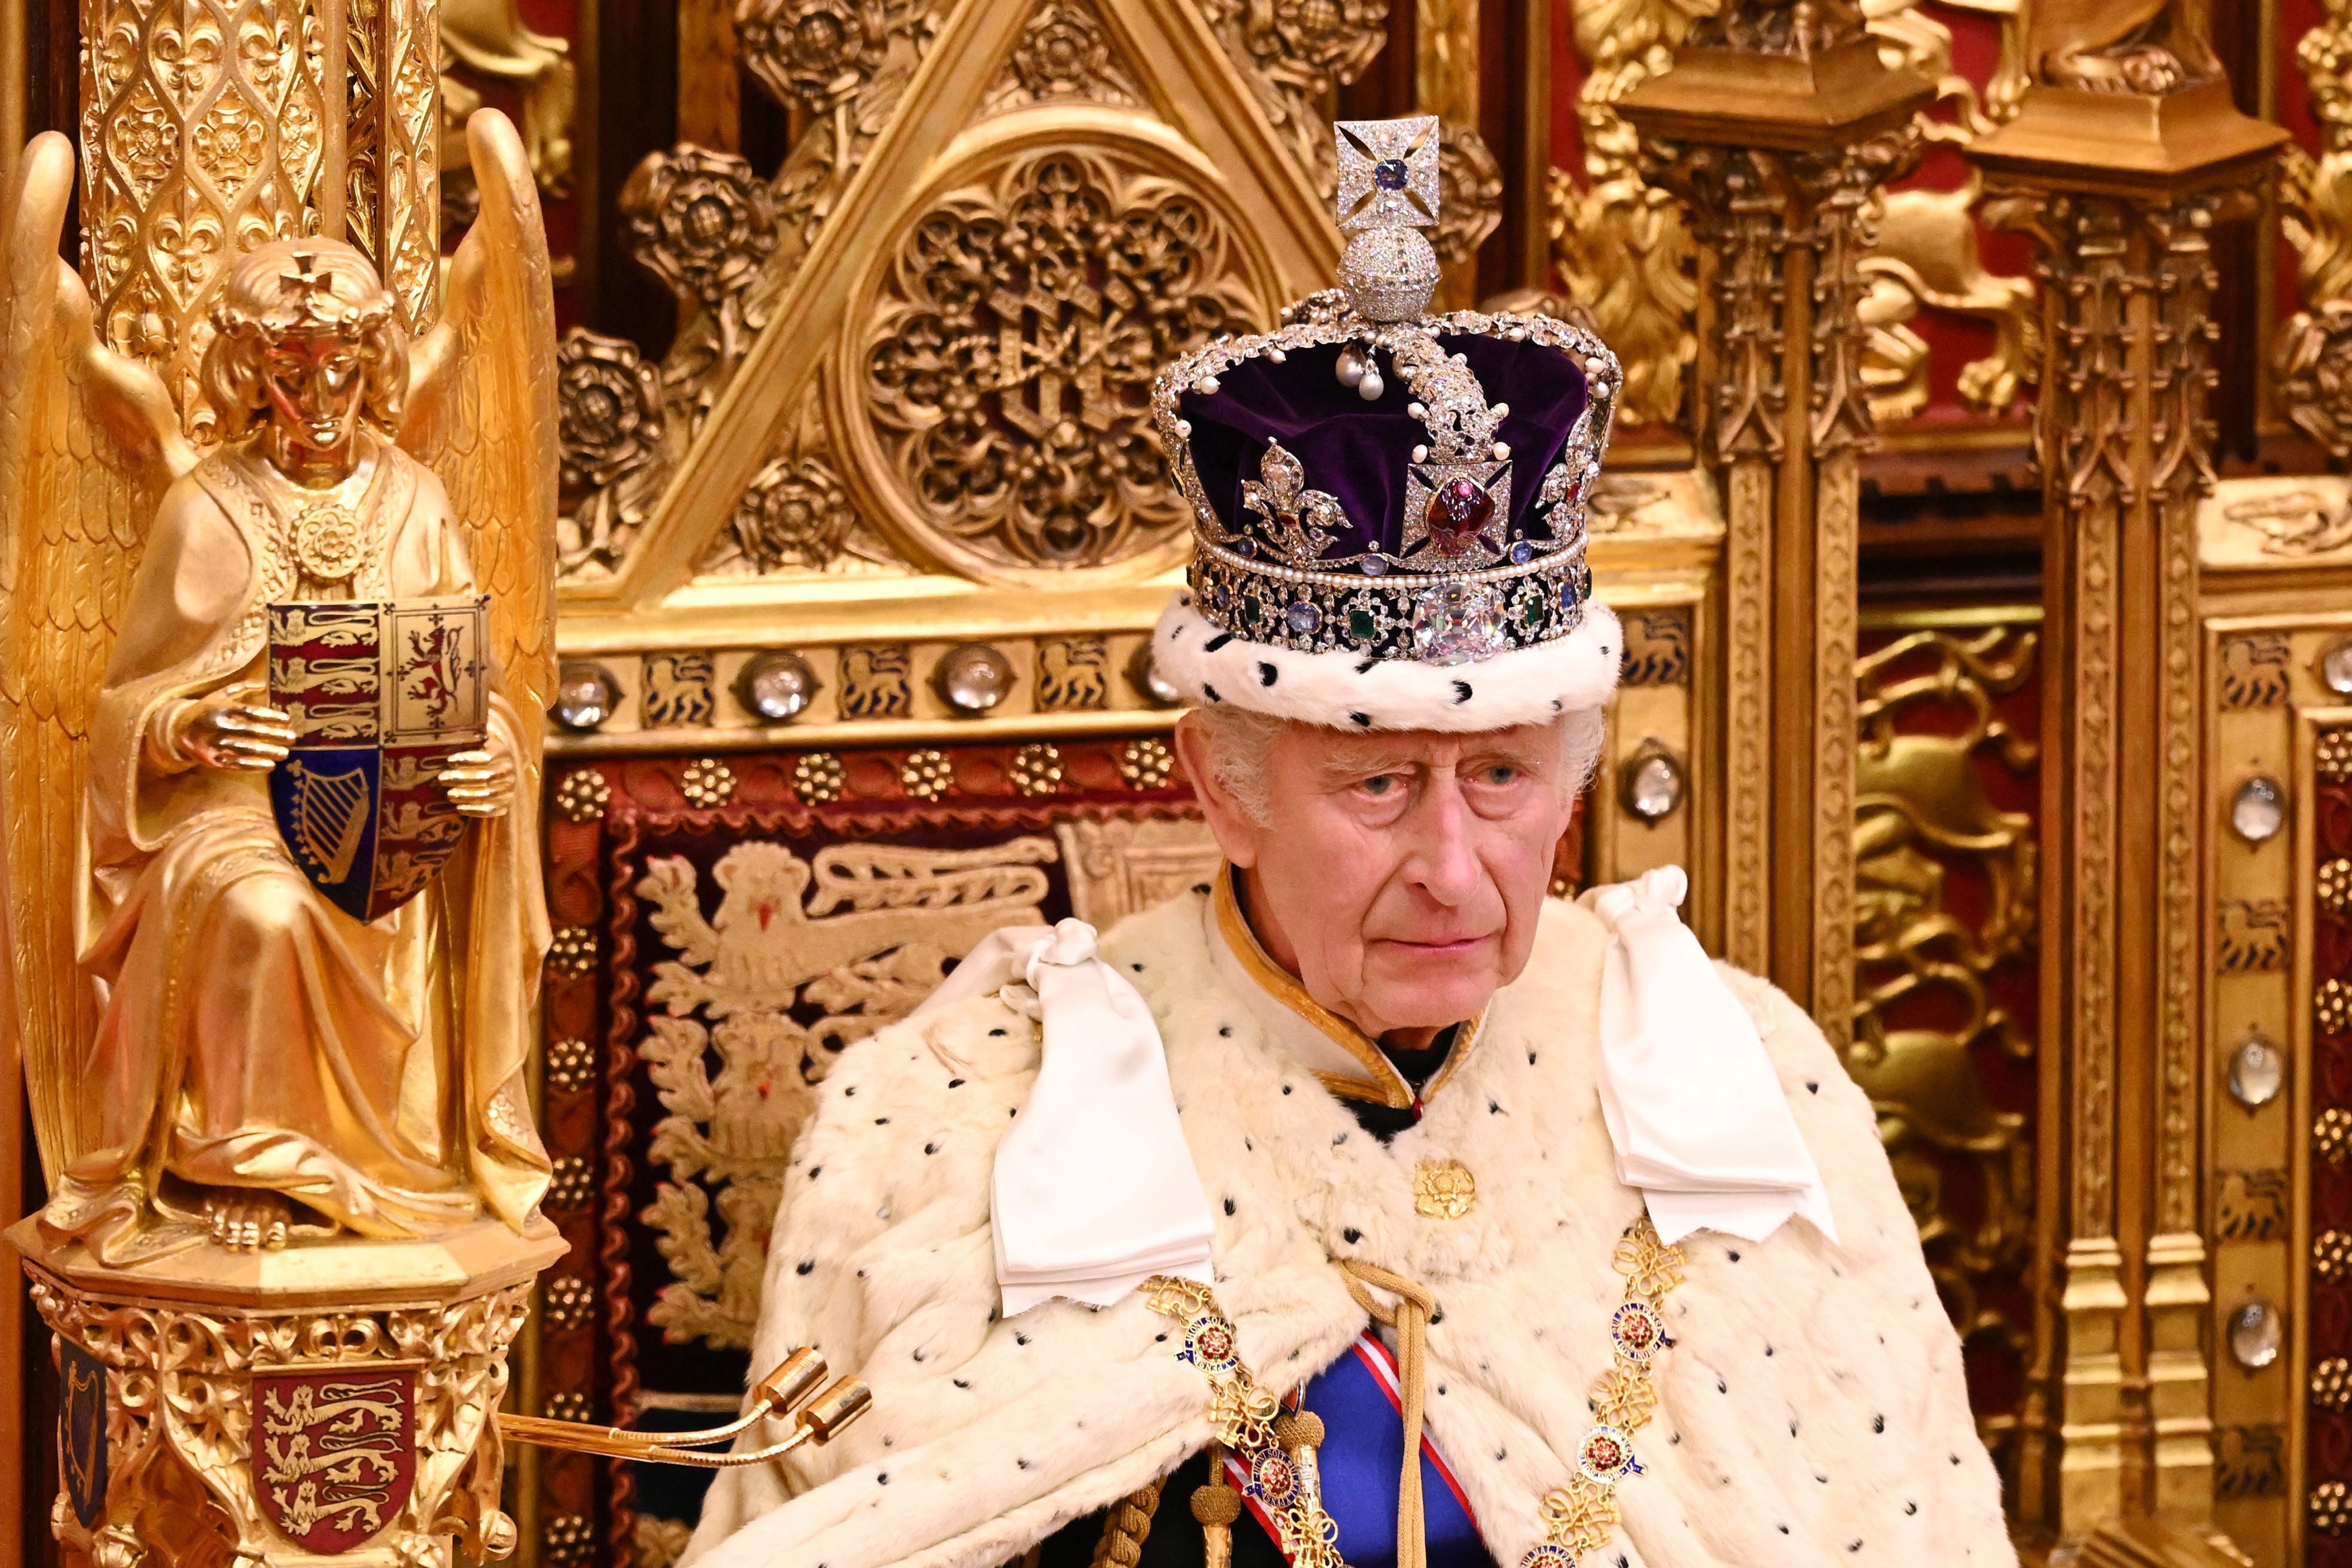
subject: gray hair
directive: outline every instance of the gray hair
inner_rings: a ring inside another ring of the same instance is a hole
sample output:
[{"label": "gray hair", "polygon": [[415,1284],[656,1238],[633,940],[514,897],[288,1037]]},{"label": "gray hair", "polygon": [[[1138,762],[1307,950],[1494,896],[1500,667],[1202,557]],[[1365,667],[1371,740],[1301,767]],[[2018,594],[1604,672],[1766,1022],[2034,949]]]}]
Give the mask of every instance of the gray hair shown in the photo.
[{"label": "gray hair", "polygon": [[[1274,741],[1293,721],[1228,703],[1204,705],[1189,716],[1202,735],[1215,780],[1252,821],[1264,825],[1270,809],[1268,759]],[[1571,794],[1583,792],[1600,759],[1603,738],[1603,714],[1597,708],[1572,709],[1555,723],[1562,743],[1566,782]]]}]

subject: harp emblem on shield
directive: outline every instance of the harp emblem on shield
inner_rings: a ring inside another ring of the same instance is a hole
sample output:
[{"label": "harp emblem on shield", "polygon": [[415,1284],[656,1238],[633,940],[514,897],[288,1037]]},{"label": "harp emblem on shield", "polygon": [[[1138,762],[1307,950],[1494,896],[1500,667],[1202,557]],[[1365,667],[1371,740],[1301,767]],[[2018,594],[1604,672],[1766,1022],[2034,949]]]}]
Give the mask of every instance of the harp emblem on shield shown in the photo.
[{"label": "harp emblem on shield", "polygon": [[269,685],[271,704],[288,713],[298,738],[290,758],[271,775],[272,807],[290,855],[314,885],[353,918],[373,921],[421,893],[462,841],[467,821],[448,804],[436,778],[450,755],[482,746],[486,736],[486,598],[381,602],[294,602],[269,608]]},{"label": "harp emblem on shield", "polygon": [[303,864],[320,870],[329,884],[346,881],[367,827],[366,816],[373,794],[365,770],[356,767],[346,772],[328,773],[296,758],[286,764],[293,796],[289,842]]}]

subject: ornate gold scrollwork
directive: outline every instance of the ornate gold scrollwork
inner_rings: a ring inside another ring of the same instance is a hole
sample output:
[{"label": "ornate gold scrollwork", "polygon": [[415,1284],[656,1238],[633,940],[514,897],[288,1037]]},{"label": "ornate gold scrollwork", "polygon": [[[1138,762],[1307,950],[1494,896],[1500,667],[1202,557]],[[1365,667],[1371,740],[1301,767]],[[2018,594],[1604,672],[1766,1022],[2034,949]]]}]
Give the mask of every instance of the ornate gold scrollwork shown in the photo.
[{"label": "ornate gold scrollwork", "polygon": [[[648,158],[622,196],[645,261],[684,299],[704,307],[680,331],[660,371],[662,413],[641,421],[646,457],[601,483],[564,521],[560,569],[567,580],[584,581],[609,575],[625,558],[702,423],[733,377],[773,298],[785,287],[834,202],[885,126],[936,33],[941,0],[887,9],[877,0],[754,0],[739,10],[735,24],[743,67],[780,102],[811,116],[773,180],[760,180],[742,161],[688,146]],[[703,570],[734,571],[746,567],[723,541],[712,547]]]},{"label": "ornate gold scrollwork", "polygon": [[[733,17],[745,69],[795,113],[793,146],[772,179],[718,154],[683,146],[641,164],[623,201],[641,257],[694,309],[658,370],[659,415],[634,395],[646,382],[619,355],[578,353],[570,377],[577,476],[560,561],[567,583],[635,595],[640,565],[668,584],[716,577],[790,579],[868,570],[953,574],[993,586],[1036,586],[1040,571],[1111,567],[1090,585],[1108,591],[1174,564],[1184,521],[1141,415],[1156,364],[1215,331],[1261,328],[1296,287],[1282,246],[1316,238],[1266,221],[1265,197],[1294,200],[1298,166],[1327,172],[1332,155],[1322,99],[1383,46],[1385,0],[1208,0],[1204,15],[1265,116],[1221,106],[1251,150],[1246,170],[1213,167],[1195,133],[1158,108],[1139,56],[1181,21],[1154,13],[1112,25],[1101,0],[1039,0],[984,24],[944,0],[745,0]],[[988,37],[983,76],[951,89],[971,129],[947,147],[921,151],[853,241],[827,228],[877,155],[906,156],[894,129],[928,53],[945,37],[959,49]],[[808,308],[825,318],[793,352],[784,402],[743,415],[763,427],[756,462],[736,431],[715,436],[734,495],[721,498],[681,469],[749,353],[774,372],[777,343],[761,344],[773,311]],[[814,251],[848,273],[849,298],[814,307],[803,280]],[[1465,146],[1457,176],[1468,191],[1485,178],[1475,149]],[[656,517],[666,536],[640,564],[640,537]],[[1191,67],[1233,80],[1214,59]]]},{"label": "ornate gold scrollwork", "polygon": [[780,101],[826,116],[871,80],[883,57],[890,32],[888,8],[879,0],[753,0],[737,17],[737,34],[747,68]]},{"label": "ornate gold scrollwork", "polygon": [[890,253],[842,374],[861,394],[845,415],[860,436],[877,444],[899,528],[954,569],[987,578],[1015,569],[1167,562],[1181,547],[1187,519],[1149,429],[1150,386],[1159,366],[1221,331],[1250,329],[1272,319],[1271,288],[1255,286],[1240,224],[1215,204],[1206,182],[1179,180],[1144,158],[1141,144],[1063,145],[990,163],[987,181],[947,189],[912,215]]},{"label": "ornate gold scrollwork", "polygon": [[1571,298],[1590,311],[1596,329],[1615,349],[1625,370],[1621,414],[1630,423],[1668,423],[1681,416],[1684,372],[1696,350],[1690,321],[1697,304],[1691,238],[1670,193],[1643,180],[1637,134],[1613,105],[1642,82],[1666,70],[1693,18],[1709,9],[1709,0],[1573,0],[1575,44],[1589,68],[1577,101],[1587,182],[1581,186],[1563,169],[1549,172],[1549,232],[1552,257]]},{"label": "ornate gold scrollwork", "polygon": [[672,957],[657,963],[646,999],[655,1007],[637,1049],[663,1109],[646,1157],[667,1171],[655,1200],[642,1214],[674,1276],[646,1316],[674,1339],[702,1339],[717,1349],[749,1348],[756,1321],[765,1252],[793,1142],[814,1107],[814,1089],[841,1049],[903,1016],[944,978],[945,966],[997,926],[1033,918],[1049,886],[1043,867],[1059,857],[1053,841],[1034,836],[972,851],[911,850],[868,844],[832,845],[805,861],[778,843],[751,841],[730,849],[709,873],[722,894],[715,913],[705,918],[696,867],[682,859],[655,859],[636,889]]},{"label": "ornate gold scrollwork", "polygon": [[1385,44],[1389,0],[1202,0],[1202,7],[1268,119],[1328,196],[1336,186],[1336,154],[1324,106],[1335,87],[1352,82]]},{"label": "ornate gold scrollwork", "polygon": [[2036,0],[2031,14],[2030,52],[2042,78],[2056,85],[2096,92],[2160,94],[2222,74],[2206,35],[2206,5],[2183,0]]},{"label": "ornate gold scrollwork", "polygon": [[1440,150],[1441,212],[1433,243],[1441,262],[1450,266],[1474,259],[1479,248],[1501,223],[1505,177],[1498,161],[1475,129],[1465,125],[1448,124],[1444,127]]},{"label": "ornate gold scrollwork", "polygon": [[[440,42],[454,65],[488,78],[518,85],[521,99],[521,130],[528,160],[540,190],[553,196],[567,194],[571,185],[576,77],[566,39],[541,35],[523,24],[516,0],[440,0]],[[445,147],[444,176],[471,172]],[[447,94],[453,83],[445,76],[442,91]]]},{"label": "ornate gold scrollwork", "polygon": [[866,525],[834,458],[819,398],[805,399],[786,439],[739,497],[725,527],[710,540],[697,566],[699,573],[719,578],[899,567],[898,558]]},{"label": "ornate gold scrollwork", "polygon": [[[1679,417],[1684,371],[1696,350],[1688,322],[1697,300],[1688,276],[1689,235],[1664,193],[1641,182],[1636,136],[1612,106],[1642,81],[1666,69],[1686,32],[1712,6],[1704,0],[1575,0],[1575,37],[1590,68],[1578,96],[1586,181],[1557,169],[1550,175],[1552,256],[1571,297],[1587,307],[1627,365],[1623,408],[1630,421],[1664,423]],[[1975,178],[1953,191],[1908,190],[1883,194],[1875,244],[1861,264],[1871,287],[1861,309],[1870,332],[1863,371],[1880,420],[1906,419],[1924,407],[1927,393],[1926,341],[1906,324],[1925,307],[1987,320],[1996,331],[1994,351],[1963,368],[1958,387],[1962,404],[1982,414],[2005,411],[2031,382],[2038,353],[2031,283],[1992,274],[1982,264],[1973,211],[1980,191]],[[1943,24],[1899,0],[1893,7],[1869,7],[1868,27],[1887,55],[1934,78],[1952,120],[1926,119],[1922,128],[1929,139],[1962,144],[1991,125],[1970,83],[1951,69],[1951,36]],[[1789,53],[1854,36],[1857,15],[1853,6],[1793,9],[1765,6],[1708,20],[1708,37],[1764,42],[1738,45]]]},{"label": "ornate gold scrollwork", "polygon": [[[1910,632],[1861,659],[1855,838],[1857,1002],[1848,1068],[1875,1103],[1891,1160],[1926,1244],[1931,1271],[1960,1332],[1974,1348],[2021,1364],[2032,1349],[2032,1326],[2009,1301],[2031,1257],[2032,1153],[2023,1115],[2002,1108],[1987,1091],[1979,1052],[2023,1062],[2034,1050],[1992,990],[1994,979],[2029,956],[2036,919],[2036,864],[2031,818],[1996,807],[1979,771],[1985,758],[2021,775],[2031,769],[2037,747],[1994,716],[1994,699],[2021,690],[2034,674],[2038,632],[1999,625],[1972,637],[1936,629]],[[1981,890],[1980,916],[1965,920],[1948,895],[1954,873]],[[1936,720],[1956,709],[1969,717],[1963,730]]]},{"label": "ornate gold scrollwork", "polygon": [[[54,1517],[68,1552],[92,1562],[231,1562],[237,1544],[274,1531],[299,1534],[345,1510],[402,1561],[424,1561],[453,1535],[467,1556],[502,1557],[513,1549],[516,1526],[499,1508],[499,1448],[485,1429],[508,1385],[507,1349],[526,1315],[530,1285],[519,1284],[453,1302],[373,1309],[274,1312],[121,1300],[31,1267],[30,1299],[61,1345],[104,1370],[108,1392],[105,1441],[118,1457],[107,1509],[115,1522],[91,1532],[64,1506]],[[311,1442],[329,1436],[322,1421],[289,1420],[310,1410],[302,1398],[324,1374],[352,1381],[378,1373],[395,1405],[371,1412],[374,1420],[392,1413],[409,1424],[414,1451],[352,1462],[336,1486],[274,1487],[287,1472],[302,1475]],[[294,1390],[290,1407],[272,1406],[273,1386]],[[398,1498],[378,1482],[396,1465]]]},{"label": "ornate gold scrollwork", "polygon": [[2298,289],[2303,308],[2280,329],[2273,353],[2280,391],[2289,417],[2337,458],[2352,456],[2352,0],[2324,0],[2322,20],[2300,40],[2295,57],[2307,82],[2311,112],[2320,130],[2323,148],[2316,160],[2292,143],[2284,150],[2279,186],[2283,227],[2296,255]]},{"label": "ornate gold scrollwork", "polygon": [[715,316],[722,357],[740,358],[744,326],[740,299],[777,243],[776,214],[771,191],[740,157],[683,143],[667,153],[650,154],[633,173],[619,200],[633,256],[682,298],[697,299]]},{"label": "ornate gold scrollwork", "polygon": [[[1912,189],[1885,193],[1876,245],[1861,265],[1872,286],[1862,308],[1871,329],[1864,371],[1875,414],[1882,423],[1908,419],[1925,409],[1928,396],[1927,342],[1907,325],[1925,308],[1983,320],[1994,331],[1994,350],[1961,368],[1955,390],[1963,407],[1983,415],[2006,412],[2036,377],[2040,357],[2039,321],[2031,280],[1993,274],[1983,264],[1975,212],[1983,186],[1974,172],[1963,184],[1949,190]],[[1872,16],[1870,27],[1882,47],[1937,84],[1937,107],[1950,110],[1949,120],[1923,115],[1921,131],[1927,141],[1960,147],[1995,127],[1999,120],[1980,103],[1974,85],[1953,69],[1950,29],[1914,5]],[[2013,50],[2020,22],[2013,13],[2003,17],[2004,53]]]}]

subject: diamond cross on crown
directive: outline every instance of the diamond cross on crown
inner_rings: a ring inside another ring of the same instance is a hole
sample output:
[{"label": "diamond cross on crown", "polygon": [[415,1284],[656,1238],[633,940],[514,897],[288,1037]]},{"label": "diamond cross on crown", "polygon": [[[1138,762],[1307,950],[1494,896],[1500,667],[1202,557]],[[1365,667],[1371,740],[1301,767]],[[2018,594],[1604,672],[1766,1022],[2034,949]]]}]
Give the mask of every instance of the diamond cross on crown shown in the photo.
[{"label": "diamond cross on crown", "polygon": [[1437,224],[1440,204],[1439,120],[1435,115],[1397,120],[1336,122],[1335,131],[1338,155],[1336,210],[1339,227],[1349,234],[1376,229],[1428,227]]}]

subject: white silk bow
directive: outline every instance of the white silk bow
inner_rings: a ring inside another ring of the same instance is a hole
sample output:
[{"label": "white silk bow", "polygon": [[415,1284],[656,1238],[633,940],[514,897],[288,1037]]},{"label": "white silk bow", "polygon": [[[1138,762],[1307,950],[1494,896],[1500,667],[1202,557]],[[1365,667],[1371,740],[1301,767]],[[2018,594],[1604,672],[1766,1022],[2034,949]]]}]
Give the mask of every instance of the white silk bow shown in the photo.
[{"label": "white silk bow", "polygon": [[1084,921],[1068,917],[1055,925],[1003,928],[983,939],[916,1012],[920,1014],[990,992],[1044,1026],[1043,1057],[1027,1101],[998,1148],[992,1187],[992,1226],[1003,1312],[1008,1317],[1058,1296],[1104,1307],[1119,1301],[1153,1275],[1172,1275],[1211,1285],[1213,1221],[1176,1112],[1162,1043],[1150,1009],[1131,985],[1096,956],[1097,932]]},{"label": "white silk bow", "polygon": [[1792,1215],[1803,1216],[1833,1242],[1837,1237],[1824,1185],[1799,1131],[1753,1020],[1675,912],[1688,888],[1682,869],[1667,865],[1632,882],[1592,889],[1582,900],[1612,932],[1601,983],[1600,1087],[1604,1119],[1615,1150],[1619,1180],[1642,1190],[1661,1238],[1670,1243],[1703,1227],[1761,1241]]}]

